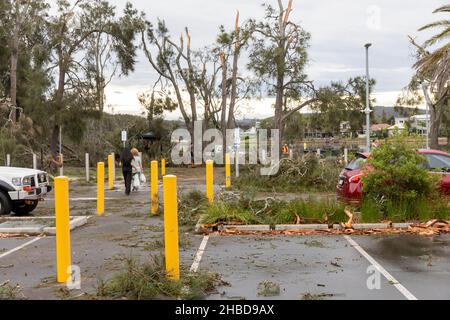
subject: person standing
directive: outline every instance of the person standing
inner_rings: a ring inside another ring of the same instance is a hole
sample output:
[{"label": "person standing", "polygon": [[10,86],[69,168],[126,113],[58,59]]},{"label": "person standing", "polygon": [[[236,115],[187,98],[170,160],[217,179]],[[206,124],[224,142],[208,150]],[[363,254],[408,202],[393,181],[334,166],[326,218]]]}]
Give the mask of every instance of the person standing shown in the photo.
[{"label": "person standing", "polygon": [[132,167],[133,192],[134,191],[138,191],[139,187],[141,183],[141,175],[143,171],[142,162],[138,149],[134,148],[130,150],[133,156]]},{"label": "person standing", "polygon": [[126,195],[130,195],[131,191],[132,173],[133,169],[132,168],[132,161],[134,160],[133,155],[129,147],[125,147],[122,152],[121,157],[122,170],[125,184],[125,191]]}]

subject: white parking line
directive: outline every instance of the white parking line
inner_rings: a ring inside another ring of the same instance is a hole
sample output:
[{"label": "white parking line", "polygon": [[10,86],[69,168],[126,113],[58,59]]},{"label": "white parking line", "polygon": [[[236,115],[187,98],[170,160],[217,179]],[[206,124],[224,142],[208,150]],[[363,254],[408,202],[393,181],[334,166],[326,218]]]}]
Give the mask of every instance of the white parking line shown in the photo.
[{"label": "white parking line", "polygon": [[37,237],[15,248],[5,252],[1,254],[0,253],[0,258],[2,258],[6,256],[10,255],[10,254],[22,249],[31,244],[45,237]]},{"label": "white parking line", "polygon": [[386,270],[373,258],[361,247],[349,236],[345,235],[344,238],[363,256],[391,283],[397,288],[399,292],[405,296],[408,300],[418,300],[414,295],[399,282]]},{"label": "white parking line", "polygon": [[[81,197],[79,198],[71,198],[68,200],[73,201],[97,201],[97,198],[95,197]],[[50,201],[54,201],[56,199],[52,198],[46,198],[46,200]],[[108,200],[112,200],[115,198],[110,198],[106,197],[103,199]]]},{"label": "white parking line", "polygon": [[209,239],[209,236],[204,236],[204,237],[197,252],[193,263],[190,269],[190,272],[197,272],[201,260],[206,247],[207,243]]}]

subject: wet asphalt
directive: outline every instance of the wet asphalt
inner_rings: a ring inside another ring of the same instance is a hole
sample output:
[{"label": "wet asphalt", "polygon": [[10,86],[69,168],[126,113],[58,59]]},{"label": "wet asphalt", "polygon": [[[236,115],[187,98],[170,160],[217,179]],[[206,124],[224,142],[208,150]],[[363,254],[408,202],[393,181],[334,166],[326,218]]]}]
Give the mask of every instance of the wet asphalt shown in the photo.
[{"label": "wet asphalt", "polygon": [[[218,288],[217,292],[209,295],[208,299],[343,299],[400,300],[406,298],[393,284],[380,275],[378,288],[369,288],[367,284],[370,276],[368,272],[371,263],[364,257],[342,236],[333,235],[327,236],[216,236],[212,235],[209,239],[198,270],[206,270],[219,273],[227,284]],[[45,237],[24,248],[3,257],[1,255],[35,238],[0,238],[0,284],[6,281],[20,286],[24,297],[31,299],[61,299],[80,296],[84,293],[95,294],[100,280],[107,279],[123,268],[123,258],[131,256],[144,260],[163,251],[163,221],[161,216],[151,217],[148,211],[149,187],[143,189],[130,200],[124,197],[122,190],[107,191],[106,196],[112,198],[106,205],[106,213],[104,217],[91,216],[87,225],[72,232],[72,263],[80,267],[82,278],[82,289],[67,293],[64,286],[55,283],[55,237]],[[372,235],[351,237],[374,259],[418,299],[450,299],[450,235],[428,237],[412,235]],[[191,265],[204,236],[182,231],[183,243],[180,249],[180,262],[187,267]],[[70,204],[74,215],[95,211],[95,201],[77,201]],[[280,289],[279,295],[267,296],[258,288],[262,282],[270,282]],[[202,182],[188,181],[180,186],[181,190],[203,189]],[[48,201],[38,209],[45,215],[52,211],[52,201]],[[82,187],[75,197],[92,196],[92,189]]]}]

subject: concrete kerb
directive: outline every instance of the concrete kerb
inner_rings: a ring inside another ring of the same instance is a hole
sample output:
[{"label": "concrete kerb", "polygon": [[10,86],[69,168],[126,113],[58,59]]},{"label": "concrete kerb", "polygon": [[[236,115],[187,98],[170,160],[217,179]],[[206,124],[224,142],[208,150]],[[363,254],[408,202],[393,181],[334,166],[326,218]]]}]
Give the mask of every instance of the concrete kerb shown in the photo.
[{"label": "concrete kerb", "polygon": [[[7,234],[30,235],[41,235],[43,234],[52,236],[56,234],[56,228],[54,227],[46,226],[45,221],[54,222],[54,217],[1,217],[0,221],[4,221],[0,225],[0,233]],[[71,216],[70,219],[70,230],[73,230],[84,225],[88,222],[89,216]],[[32,221],[34,223],[28,223]]]},{"label": "concrete kerb", "polygon": [[[342,229],[342,225],[336,224],[330,226],[326,224],[313,224],[283,225],[276,225],[272,226],[268,225],[227,225],[223,224],[207,225],[202,223],[206,215],[202,215],[195,226],[195,233],[206,233],[231,229],[239,231],[259,231],[263,232],[272,231],[280,231],[303,230],[328,230],[333,229],[338,230]],[[368,223],[364,224],[353,224],[353,229],[358,230],[364,230],[387,229],[393,228],[398,229],[407,229],[414,224],[412,223]]]}]

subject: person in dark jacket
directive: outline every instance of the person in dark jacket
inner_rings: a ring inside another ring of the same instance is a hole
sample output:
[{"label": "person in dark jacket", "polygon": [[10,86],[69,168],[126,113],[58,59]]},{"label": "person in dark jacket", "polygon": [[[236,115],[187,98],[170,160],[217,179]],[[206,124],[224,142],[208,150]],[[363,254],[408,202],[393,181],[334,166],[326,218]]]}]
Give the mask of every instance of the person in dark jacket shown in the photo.
[{"label": "person in dark jacket", "polygon": [[132,173],[132,162],[134,158],[129,147],[125,147],[122,152],[121,157],[122,170],[124,178],[125,184],[125,191],[126,195],[130,195],[131,191]]}]

